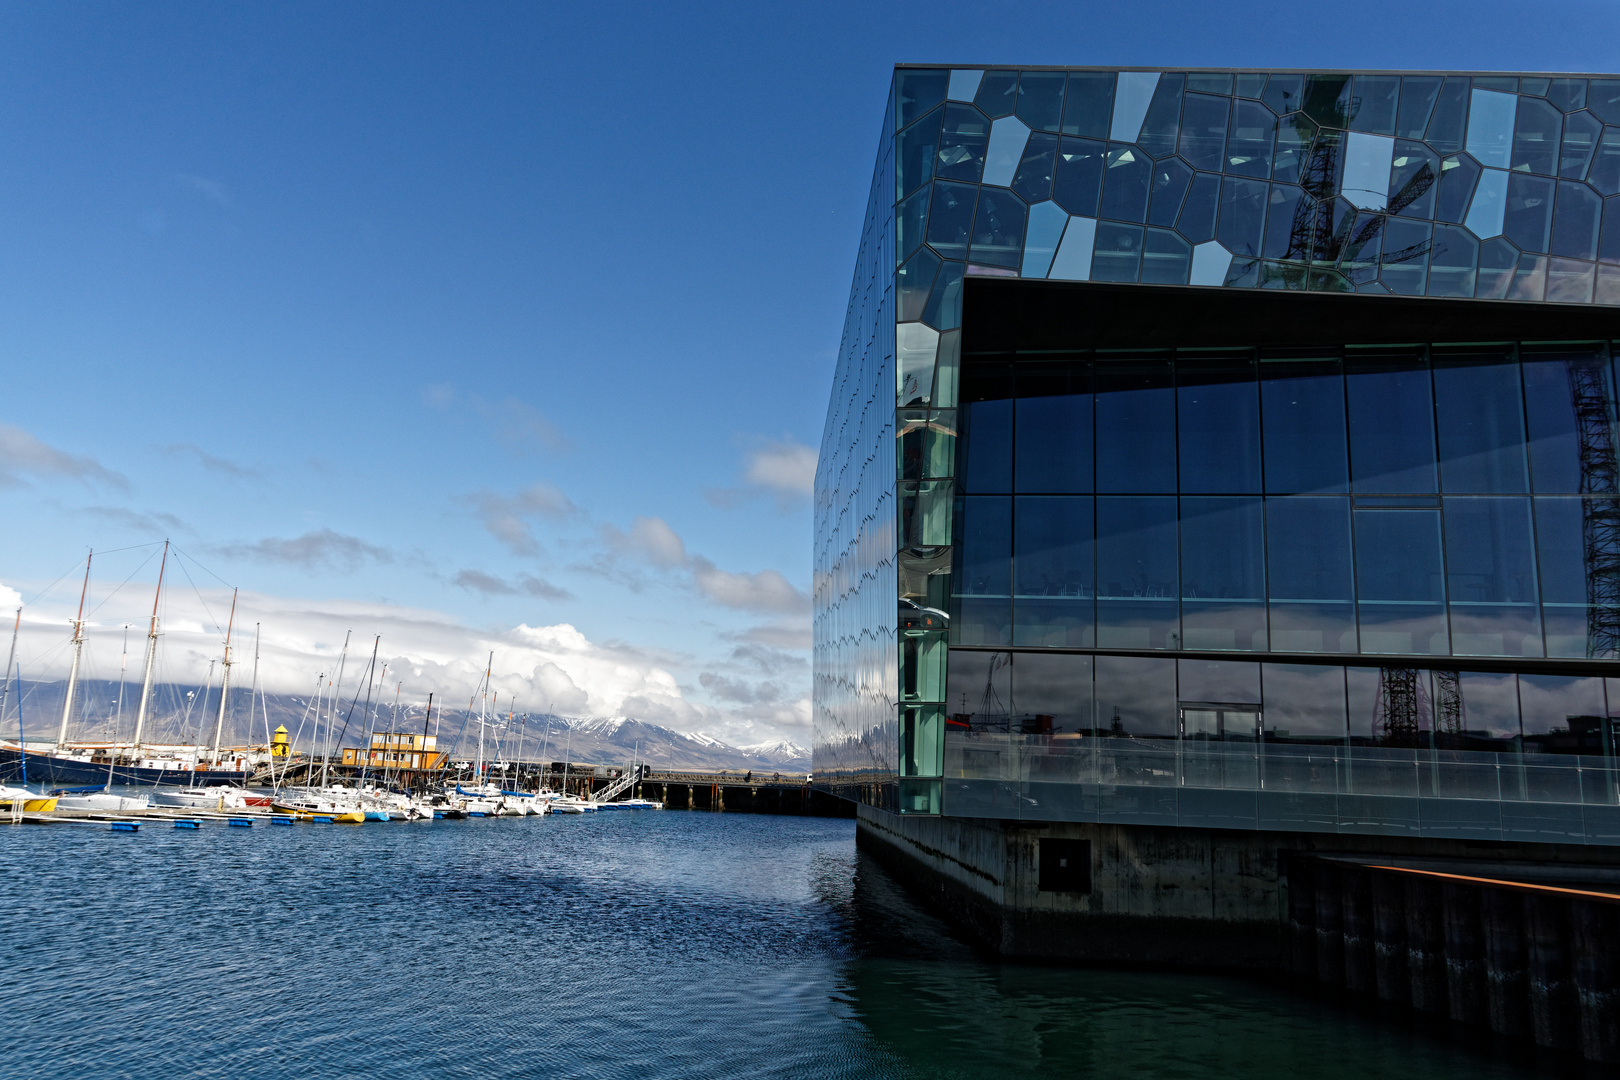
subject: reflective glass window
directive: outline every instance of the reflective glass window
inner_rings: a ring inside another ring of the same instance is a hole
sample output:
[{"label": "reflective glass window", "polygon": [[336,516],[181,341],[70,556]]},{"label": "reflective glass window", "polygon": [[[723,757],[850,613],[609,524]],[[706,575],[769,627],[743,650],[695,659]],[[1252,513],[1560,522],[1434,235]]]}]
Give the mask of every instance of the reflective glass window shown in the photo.
[{"label": "reflective glass window", "polygon": [[1265,650],[1267,645],[1264,557],[1264,513],[1258,497],[1185,497],[1181,499],[1181,567],[1183,648],[1194,650]]},{"label": "reflective glass window", "polygon": [[1098,139],[1107,139],[1112,115],[1115,78],[1113,72],[1070,72],[1067,78],[1067,87],[1062,124],[1062,133]]},{"label": "reflective glass window", "polygon": [[[1620,265],[1620,198],[1610,198],[1605,201],[1599,251],[1598,257],[1600,261],[1612,265]],[[1614,299],[1603,300],[1599,302],[1612,303],[1620,302]]]},{"label": "reflective glass window", "polygon": [[1350,506],[1348,497],[1271,497],[1266,500],[1266,545],[1272,650],[1280,652],[1356,652]]},{"label": "reflective glass window", "polygon": [[1099,648],[1160,649],[1179,647],[1176,498],[1172,497],[1098,497],[1097,502],[1097,644]]},{"label": "reflective glass window", "polygon": [[1565,118],[1559,161],[1559,175],[1569,179],[1584,179],[1595,154],[1603,126],[1589,113],[1581,112]]},{"label": "reflective glass window", "polygon": [[915,255],[896,272],[898,300],[897,322],[910,322],[920,320],[941,262],[937,255],[925,248]]},{"label": "reflective glass window", "polygon": [[1441,158],[1423,143],[1404,141],[1396,141],[1390,185],[1389,212],[1415,218],[1433,218],[1434,201],[1441,172]]},{"label": "reflective glass window", "polygon": [[1110,144],[1108,148],[1100,213],[1101,217],[1133,222],[1144,222],[1153,169],[1152,162],[1139,147],[1123,144]]},{"label": "reflective glass window", "polygon": [[900,761],[899,770],[901,776],[940,776],[942,767],[941,752],[944,730],[944,705],[914,705],[902,707],[899,734]]},{"label": "reflective glass window", "polygon": [[[1010,667],[1013,687],[1012,708],[1017,715],[1037,717],[1035,728],[1059,736],[1091,732],[1093,722],[1093,691],[1092,658],[1085,655],[1025,653],[1016,653]],[[1043,717],[1049,719],[1049,725],[1039,721]]]},{"label": "reflective glass window", "polygon": [[1444,654],[1449,651],[1444,606],[1445,597],[1440,538],[1440,511],[1414,508],[1392,509],[1358,509],[1354,510],[1355,554],[1361,652],[1366,653],[1417,654]]},{"label": "reflective glass window", "polygon": [[1620,79],[1600,79],[1591,81],[1587,104],[1588,108],[1607,124],[1620,124]]},{"label": "reflective glass window", "polygon": [[1046,72],[1026,71],[1019,74],[1016,115],[1033,130],[1059,131],[1062,112],[1065,77],[1064,72]]},{"label": "reflective glass window", "polygon": [[1222,171],[1230,103],[1229,98],[1190,93],[1185,96],[1178,152],[1195,170]]},{"label": "reflective glass window", "polygon": [[1205,73],[1188,73],[1186,87],[1187,91],[1222,95],[1230,97],[1233,91],[1233,75],[1229,73],[1205,72]]},{"label": "reflective glass window", "polygon": [[1269,185],[1258,181],[1227,178],[1222,183],[1220,210],[1216,235],[1224,247],[1236,257],[1252,257],[1260,254]]},{"label": "reflective glass window", "polygon": [[1024,230],[1027,212],[1026,205],[1008,190],[986,186],[981,188],[968,260],[982,265],[1016,267],[1021,263]]},{"label": "reflective glass window", "polygon": [[1441,163],[1434,212],[1436,220],[1452,223],[1461,223],[1467,215],[1474,190],[1482,171],[1476,162],[1464,156],[1451,156],[1443,159]]},{"label": "reflective glass window", "polygon": [[987,400],[967,400],[959,411],[961,422],[960,454],[963,460],[957,469],[964,491],[971,494],[1002,493],[1011,491],[1012,467],[1012,435],[1013,401],[1007,396]]},{"label": "reflective glass window", "polygon": [[1605,750],[1602,735],[1608,726],[1603,681],[1600,677],[1519,674],[1518,682],[1528,795],[1532,801],[1580,801],[1578,780],[1565,775],[1574,770],[1534,768],[1533,755],[1545,754],[1610,756],[1614,749],[1612,744]]},{"label": "reflective glass window", "polygon": [[1341,249],[1340,266],[1352,282],[1358,285],[1370,282],[1377,279],[1381,263],[1384,217],[1380,214],[1369,211],[1360,211],[1357,216],[1348,238]]},{"label": "reflective glass window", "polygon": [[1148,228],[1145,232],[1143,243],[1142,266],[1140,280],[1145,284],[1186,285],[1189,280],[1193,245],[1170,230]]},{"label": "reflective glass window", "polygon": [[1012,189],[1029,202],[1037,202],[1051,197],[1058,144],[1058,136],[1035,131],[1029,138],[1012,184]]},{"label": "reflective glass window", "polygon": [[1348,469],[1346,453],[1344,386],[1339,359],[1267,357],[1261,361],[1265,490],[1272,493],[1344,492],[1348,490]]},{"label": "reflective glass window", "polygon": [[1104,357],[1099,357],[1095,367],[1097,491],[1121,493],[1172,493],[1176,490],[1175,401],[1170,360],[1162,357]]},{"label": "reflective glass window", "polygon": [[1402,78],[1402,86],[1395,134],[1404,139],[1420,139],[1424,137],[1430,115],[1439,92],[1442,78],[1433,76],[1407,76]]},{"label": "reflective glass window", "polygon": [[1349,76],[1337,74],[1322,74],[1307,76],[1302,110],[1323,126],[1340,129],[1348,128],[1354,105],[1351,95],[1351,80]]},{"label": "reflective glass window", "polygon": [[1546,96],[1558,107],[1565,112],[1571,112],[1582,108],[1586,105],[1587,87],[1585,79],[1571,78],[1559,78],[1550,80]]},{"label": "reflective glass window", "polygon": [[1096,656],[1095,664],[1096,729],[1099,735],[1154,739],[1173,738],[1178,730],[1175,658]]},{"label": "reflective glass window", "polygon": [[1447,590],[1450,602],[1452,651],[1459,655],[1500,656],[1541,656],[1542,650],[1535,581],[1535,561],[1529,498],[1447,498],[1444,502]]},{"label": "reflective glass window", "polygon": [[1539,581],[1547,656],[1584,658],[1589,655],[1588,581],[1591,572],[1583,527],[1584,500],[1576,497],[1539,497],[1534,500]]},{"label": "reflective glass window", "polygon": [[1466,142],[1466,150],[1486,167],[1508,168],[1511,160],[1515,111],[1519,99],[1516,95],[1478,88],[1478,82],[1470,95]]},{"label": "reflective glass window", "polygon": [[903,128],[938,104],[944,99],[950,76],[949,70],[902,69],[895,72],[895,82],[896,128]]},{"label": "reflective glass window", "polygon": [[914,125],[896,135],[896,199],[913,191],[932,177],[938,148],[943,110],[937,109]]},{"label": "reflective glass window", "polygon": [[960,326],[961,318],[961,290],[964,267],[963,262],[945,262],[937,277],[922,318],[930,325],[943,331]]},{"label": "reflective glass window", "polygon": [[951,543],[952,511],[954,488],[950,480],[914,483],[901,483],[899,499],[900,530],[899,543],[900,548],[941,547]]},{"label": "reflective glass window", "polygon": [[1167,227],[1175,224],[1193,175],[1191,170],[1179,158],[1169,158],[1155,164],[1152,174],[1149,211],[1147,220],[1150,224]]},{"label": "reflective glass window", "polygon": [[1429,145],[1442,154],[1456,153],[1464,148],[1470,87],[1468,77],[1452,76],[1445,78],[1430,115],[1424,139]]},{"label": "reflective glass window", "polygon": [[1559,145],[1563,119],[1561,113],[1549,103],[1532,97],[1519,97],[1513,139],[1511,168],[1549,175],[1556,175],[1559,159]]},{"label": "reflective glass window", "polygon": [[1620,127],[1606,127],[1600,139],[1596,155],[1588,173],[1588,181],[1602,194],[1609,197],[1620,193]]},{"label": "reflective glass window", "polygon": [[952,614],[953,643],[965,645],[1008,644],[1011,639],[1011,498],[986,496],[958,498],[955,542],[957,553],[957,566],[953,576],[956,609]]},{"label": "reflective glass window", "polygon": [[1587,184],[1564,181],[1557,185],[1557,201],[1550,250],[1552,255],[1587,260],[1596,259],[1598,246],[1598,233],[1602,211],[1602,201]]},{"label": "reflective glass window", "polygon": [[1258,99],[1263,93],[1266,85],[1266,74],[1258,72],[1237,73],[1235,83],[1235,92],[1238,97]]},{"label": "reflective glass window", "polygon": [[1177,223],[1178,232],[1195,244],[1206,242],[1214,237],[1221,183],[1221,177],[1215,174],[1201,173],[1194,177]]},{"label": "reflective glass window", "polygon": [[1592,407],[1601,405],[1602,414],[1611,412],[1612,392],[1605,349],[1600,345],[1574,345],[1562,346],[1524,346],[1521,354],[1529,439],[1529,454],[1533,489],[1539,493],[1577,493],[1582,490],[1581,459],[1574,402],[1578,394]]},{"label": "reflective glass window", "polygon": [[1480,244],[1479,265],[1474,296],[1481,299],[1500,299],[1506,296],[1513,279],[1519,256],[1518,251],[1505,238],[1498,237]]},{"label": "reflective glass window", "polygon": [[1458,694],[1461,700],[1463,728],[1461,739],[1448,738],[1443,732],[1437,741],[1441,747],[1448,748],[1510,752],[1517,750],[1520,731],[1520,722],[1517,681],[1515,675],[1465,671],[1458,673]]},{"label": "reflective glass window", "polygon": [[1105,144],[1084,139],[1063,138],[1060,142],[1055,178],[1053,199],[1071,214],[1089,217],[1096,217],[1106,158]]},{"label": "reflective glass window", "polygon": [[923,241],[929,203],[931,187],[924,187],[905,199],[896,210],[896,261],[904,261]]},{"label": "reflective glass window", "polygon": [[1439,297],[1469,297],[1474,296],[1479,243],[1464,227],[1436,225],[1430,261],[1427,295]]},{"label": "reflective glass window", "polygon": [[1427,286],[1428,256],[1432,248],[1432,228],[1428,222],[1398,219],[1387,219],[1382,257],[1381,279],[1392,292],[1403,295],[1424,295]]},{"label": "reflective glass window", "polygon": [[1385,135],[1394,135],[1402,79],[1398,76],[1372,74],[1359,74],[1354,77],[1353,99],[1357,104],[1350,124],[1354,130]]},{"label": "reflective glass window", "polygon": [[1347,735],[1344,668],[1336,666],[1283,664],[1265,664],[1261,666],[1266,740],[1277,744],[1342,742]]},{"label": "reflective glass window", "polygon": [[953,259],[965,259],[972,228],[977,189],[972,185],[938,182],[934,186],[927,237],[929,244],[943,256]]},{"label": "reflective glass window", "polygon": [[1350,460],[1354,489],[1359,493],[1432,493],[1436,491],[1434,430],[1428,366],[1422,348],[1399,350],[1353,350],[1345,356],[1350,442]]},{"label": "reflective glass window", "polygon": [[1276,113],[1285,114],[1293,112],[1301,108],[1304,88],[1304,76],[1296,74],[1279,74],[1270,75],[1262,96],[1265,103]]},{"label": "reflective glass window", "polygon": [[1016,418],[1015,490],[1032,493],[1079,493],[1093,490],[1093,427],[1090,365],[1078,357],[1060,361],[1021,364],[1019,372]]},{"label": "reflective glass window", "polygon": [[1291,185],[1272,185],[1270,190],[1262,252],[1267,258],[1294,259],[1306,257],[1307,252],[1295,250],[1296,225],[1301,215],[1309,211],[1310,205],[1302,188]]},{"label": "reflective glass window", "polygon": [[1014,112],[1017,102],[1018,71],[990,70],[985,72],[974,98],[974,104],[991,118],[1009,115]]},{"label": "reflective glass window", "polygon": [[1516,173],[1509,174],[1506,208],[1503,220],[1503,234],[1522,250],[1532,252],[1547,252],[1548,248],[1554,196],[1554,180]]},{"label": "reflective glass window", "polygon": [[1185,76],[1180,74],[1164,74],[1159,77],[1154,94],[1136,142],[1153,157],[1161,157],[1172,153],[1176,145],[1181,112],[1182,94]]},{"label": "reflective glass window", "polygon": [[899,477],[905,481],[952,477],[955,463],[955,418],[952,412],[916,410],[899,410],[897,417],[897,432]]},{"label": "reflective glass window", "polygon": [[946,105],[935,173],[945,179],[977,182],[981,179],[990,132],[990,123],[983,113],[971,106],[956,103]]},{"label": "reflective glass window", "polygon": [[1097,227],[1094,239],[1094,248],[1090,279],[1096,281],[1133,282],[1138,280],[1142,254],[1143,232],[1142,227],[1102,221]]},{"label": "reflective glass window", "polygon": [[1524,450],[1524,432],[1519,387],[1519,370],[1512,345],[1433,349],[1434,382],[1443,491],[1454,493],[1500,493],[1528,491]]},{"label": "reflective glass window", "polygon": [[1019,496],[1015,501],[1014,644],[1030,646],[1061,647],[1090,647],[1094,644],[1095,555],[1093,499],[1088,496]]},{"label": "reflective glass window", "polygon": [[1177,663],[1178,696],[1183,702],[1236,703],[1257,705],[1261,703],[1260,665],[1251,661],[1228,660],[1179,659]]},{"label": "reflective glass window", "polygon": [[1317,126],[1301,113],[1282,117],[1279,123],[1275,148],[1272,178],[1278,182],[1297,183],[1301,181],[1303,165],[1317,132]]},{"label": "reflective glass window", "polygon": [[1260,491],[1260,433],[1259,398],[1254,355],[1245,353],[1181,354],[1177,360],[1180,490],[1185,493],[1247,493]]},{"label": "reflective glass window", "polygon": [[1270,176],[1272,155],[1278,120],[1272,112],[1257,102],[1239,100],[1234,103],[1228,135],[1224,166],[1213,170],[1263,179]]}]

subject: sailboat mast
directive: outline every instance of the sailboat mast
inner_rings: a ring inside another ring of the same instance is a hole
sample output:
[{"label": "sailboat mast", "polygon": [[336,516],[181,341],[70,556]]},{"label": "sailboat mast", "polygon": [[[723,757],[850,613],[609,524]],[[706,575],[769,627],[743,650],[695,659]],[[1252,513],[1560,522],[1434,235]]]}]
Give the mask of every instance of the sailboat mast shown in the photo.
[{"label": "sailboat mast", "polygon": [[169,542],[165,540],[157,588],[154,595],[154,605],[150,622],[142,694],[136,720],[131,753],[132,761],[138,761],[140,752],[144,724],[149,710],[159,632],[158,610]]},{"label": "sailboat mast", "polygon": [[230,686],[230,673],[232,664],[230,650],[231,637],[234,626],[234,611],[237,600],[237,590],[233,589],[233,598],[224,647],[222,663],[223,668],[221,697],[219,702],[213,750],[212,763],[217,769],[220,758],[220,745]]},{"label": "sailboat mast", "polygon": [[[20,626],[20,620],[21,606],[16,611],[14,623],[14,629],[9,656],[4,678],[4,688],[0,692],[0,728],[3,726],[11,683],[12,667],[15,661],[16,648]],[[19,685],[19,694],[21,689]]]},{"label": "sailboat mast", "polygon": [[353,630],[346,633],[345,643],[340,658],[335,687],[329,707],[325,747],[321,777],[321,786],[324,790],[328,780],[331,751],[332,728],[335,721],[335,707],[340,694],[348,644]]},{"label": "sailboat mast", "polygon": [[71,664],[57,746],[59,752],[66,743],[81,664],[83,640],[83,612],[88,586],[93,549],[86,559],[86,571],[78,613],[74,622]]},{"label": "sailboat mast", "polygon": [[487,667],[480,707],[480,721],[477,766],[475,773],[475,777],[480,783],[483,779],[483,759],[485,728],[487,716],[489,685],[492,672],[493,652],[491,651]]}]

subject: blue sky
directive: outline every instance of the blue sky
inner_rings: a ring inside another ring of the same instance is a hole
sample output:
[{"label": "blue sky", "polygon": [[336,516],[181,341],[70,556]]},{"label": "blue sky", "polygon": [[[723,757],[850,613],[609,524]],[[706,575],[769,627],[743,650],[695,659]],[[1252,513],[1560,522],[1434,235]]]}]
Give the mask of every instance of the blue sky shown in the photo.
[{"label": "blue sky", "polygon": [[[525,707],[634,715],[743,742],[808,737],[809,489],[891,65],[895,62],[1620,70],[1620,3],[1364,3],[1348,6],[1137,2],[739,5],[0,3],[0,521],[0,588],[31,601],[91,546],[107,550],[169,537],[212,578],[193,595],[171,590],[169,664],[176,679],[207,666],[223,581],[244,588],[244,619],[265,624],[274,688],[305,688],[348,629],[382,641],[409,693],[468,693],[488,650],[497,650],[498,682]],[[136,616],[154,569],[139,550],[97,560],[97,670],[117,669],[114,633]],[[29,606],[25,675],[52,673],[73,588],[61,584]]]}]

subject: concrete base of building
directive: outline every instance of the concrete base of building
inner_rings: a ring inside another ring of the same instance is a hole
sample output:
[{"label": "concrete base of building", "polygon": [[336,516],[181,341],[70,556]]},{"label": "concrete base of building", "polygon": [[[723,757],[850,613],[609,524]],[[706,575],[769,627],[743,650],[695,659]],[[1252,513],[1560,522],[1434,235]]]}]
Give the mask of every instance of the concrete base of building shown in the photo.
[{"label": "concrete base of building", "polygon": [[[1384,859],[1466,860],[1474,867],[1497,864],[1523,881],[1523,869],[1533,866],[1545,877],[1564,865],[1571,880],[1592,881],[1594,865],[1610,867],[1620,883],[1620,852],[1583,846],[1489,844],[1472,841],[1203,829],[1097,823],[1041,823],[899,815],[862,805],[858,811],[857,844],[891,870],[907,888],[962,929],[977,944],[1002,957],[1027,961],[1257,970],[1288,970],[1289,905],[1287,876],[1291,858],[1304,854],[1349,854]],[[1059,855],[1086,865],[1059,867]]]}]

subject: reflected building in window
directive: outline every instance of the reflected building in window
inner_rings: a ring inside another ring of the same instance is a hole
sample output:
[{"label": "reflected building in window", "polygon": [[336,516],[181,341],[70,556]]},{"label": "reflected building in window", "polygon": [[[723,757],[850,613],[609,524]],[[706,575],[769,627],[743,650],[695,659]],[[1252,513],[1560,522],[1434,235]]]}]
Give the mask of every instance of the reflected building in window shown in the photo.
[{"label": "reflected building in window", "polygon": [[1101,821],[1095,790],[1163,788],[1165,821],[1187,812],[1172,796],[1187,789],[1242,793],[1239,826],[1288,828],[1265,817],[1267,793],[1620,806],[1612,715],[1620,715],[1620,494],[1615,392],[1620,316],[1620,77],[899,67],[894,78],[818,466],[815,553],[815,770],[818,783],[890,812]]}]

